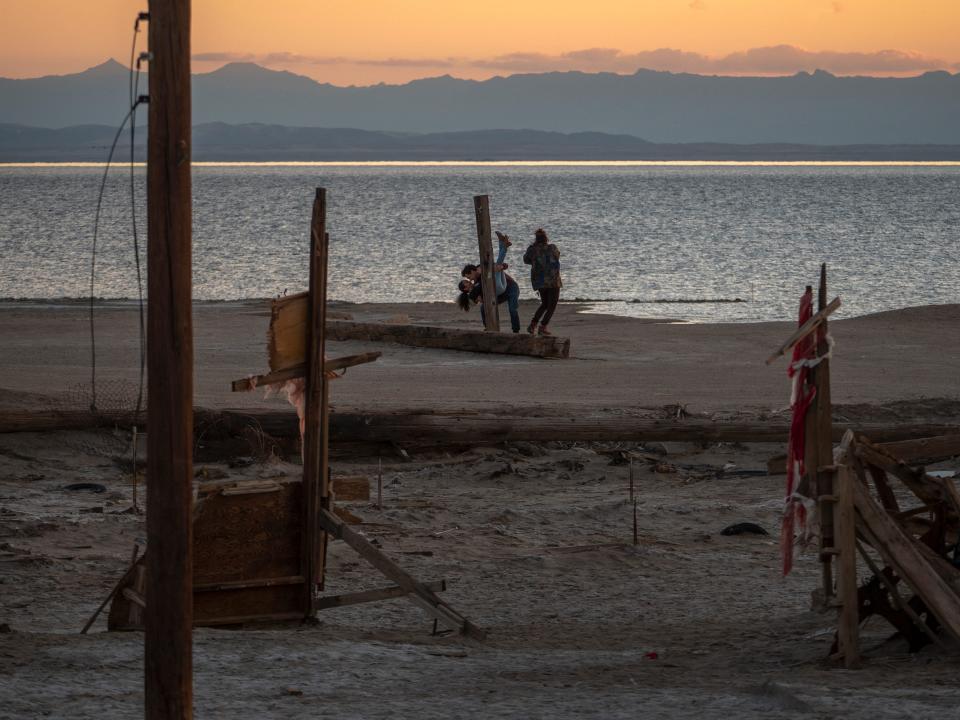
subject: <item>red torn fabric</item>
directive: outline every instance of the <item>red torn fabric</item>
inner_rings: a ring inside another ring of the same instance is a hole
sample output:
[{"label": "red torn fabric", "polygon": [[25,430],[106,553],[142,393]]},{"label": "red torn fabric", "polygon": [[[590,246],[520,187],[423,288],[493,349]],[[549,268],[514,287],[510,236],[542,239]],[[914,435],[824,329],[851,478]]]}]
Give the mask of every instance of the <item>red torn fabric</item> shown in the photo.
[{"label": "red torn fabric", "polygon": [[[795,547],[798,537],[804,542],[809,536],[809,519],[808,507],[812,507],[812,499],[799,493],[799,484],[806,471],[804,460],[805,452],[805,418],[817,391],[814,386],[807,387],[810,371],[810,361],[815,359],[816,338],[820,335],[811,333],[794,346],[791,362],[786,372],[793,382],[791,400],[792,417],[788,443],[786,495],[781,530],[781,550],[784,576],[789,574],[793,565]],[[799,313],[798,326],[803,326],[812,316],[813,296],[812,289],[808,287],[801,299]]]}]

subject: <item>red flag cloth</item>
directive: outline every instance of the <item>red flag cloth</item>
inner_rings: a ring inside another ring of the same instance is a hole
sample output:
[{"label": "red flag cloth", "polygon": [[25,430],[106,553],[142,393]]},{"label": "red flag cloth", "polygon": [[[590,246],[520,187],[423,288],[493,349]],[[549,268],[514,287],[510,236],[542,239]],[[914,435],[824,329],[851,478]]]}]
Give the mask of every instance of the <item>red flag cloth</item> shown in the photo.
[{"label": "red flag cloth", "polygon": [[[798,529],[805,535],[808,520],[806,498],[798,492],[798,486],[806,471],[804,460],[805,452],[805,421],[807,412],[816,394],[816,386],[807,387],[810,371],[809,361],[815,359],[816,339],[818,334],[810,333],[793,347],[792,359],[787,371],[793,382],[791,402],[792,416],[788,443],[786,496],[781,531],[781,547],[784,575],[790,574],[793,563],[795,539]],[[808,287],[800,302],[798,326],[803,326],[812,316],[813,297],[812,288]]]}]

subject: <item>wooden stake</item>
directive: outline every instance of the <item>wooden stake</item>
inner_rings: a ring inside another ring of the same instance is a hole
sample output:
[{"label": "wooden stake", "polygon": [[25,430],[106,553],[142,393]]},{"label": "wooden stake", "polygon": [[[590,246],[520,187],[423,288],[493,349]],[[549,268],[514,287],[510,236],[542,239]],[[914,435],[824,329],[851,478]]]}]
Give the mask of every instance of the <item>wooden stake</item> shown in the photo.
[{"label": "wooden stake", "polygon": [[138,499],[137,454],[137,444],[138,440],[137,425],[132,427],[132,507],[135,513],[139,513]]},{"label": "wooden stake", "polygon": [[329,494],[327,452],[328,431],[327,418],[327,383],[324,371],[328,237],[325,230],[326,212],[326,193],[324,188],[317,188],[313,210],[310,241],[310,279],[307,346],[308,353],[305,398],[305,423],[303,457],[304,462],[303,479],[304,514],[303,525],[303,574],[306,579],[305,617],[315,617],[316,588],[320,581],[324,547],[318,522],[320,507]]},{"label": "wooden stake", "polygon": [[382,496],[382,492],[383,486],[382,479],[382,457],[378,457],[378,469],[377,492],[377,509],[381,511],[383,507]]},{"label": "wooden stake", "polygon": [[481,284],[483,295],[484,322],[486,331],[499,331],[499,323],[497,311],[496,290],[494,279],[492,237],[489,210],[489,197],[485,195],[474,196],[474,201],[480,257],[481,277]]},{"label": "wooden stake", "polygon": [[192,519],[193,381],[191,228],[192,224],[191,151],[190,0],[150,0],[149,47],[151,51],[148,158],[148,403],[147,480],[149,492],[147,523],[148,544],[145,623],[145,717],[149,720],[192,719],[192,636],[193,604]]},{"label": "wooden stake", "polygon": [[632,505],[633,509],[633,545],[638,545],[638,534],[637,511],[637,502],[634,498]]},{"label": "wooden stake", "polygon": [[836,525],[835,546],[839,553],[837,557],[837,594],[840,605],[838,628],[839,651],[843,654],[845,667],[853,668],[859,665],[859,610],[856,550],[856,533],[852,483],[857,481],[846,465],[839,465],[834,481],[837,498],[835,517]]}]

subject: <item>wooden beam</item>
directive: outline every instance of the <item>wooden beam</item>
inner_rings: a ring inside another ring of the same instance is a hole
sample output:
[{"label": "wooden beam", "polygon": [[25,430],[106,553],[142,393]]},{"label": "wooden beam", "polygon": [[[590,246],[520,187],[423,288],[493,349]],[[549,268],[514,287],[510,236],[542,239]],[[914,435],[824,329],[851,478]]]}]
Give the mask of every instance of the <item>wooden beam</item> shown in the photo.
[{"label": "wooden beam", "polygon": [[147,482],[148,486],[147,527],[146,595],[150,600],[145,612],[145,717],[149,720],[189,719],[193,716],[192,669],[193,596],[192,591],[193,375],[191,230],[192,226],[191,149],[190,0],[149,0],[150,87],[147,180],[148,247],[148,308],[147,337],[148,395]]},{"label": "wooden beam", "polygon": [[474,201],[480,260],[482,296],[485,330],[499,333],[499,323],[497,297],[494,276],[494,260],[489,205],[489,197],[485,195],[474,196]]},{"label": "wooden beam", "polygon": [[799,328],[766,360],[766,365],[770,364],[783,355],[801,340],[814,331],[825,321],[828,316],[841,306],[841,297],[837,297],[824,308],[811,317],[804,325]]},{"label": "wooden beam", "polygon": [[[789,427],[786,423],[708,421],[695,419],[665,420],[642,418],[559,414],[541,417],[446,413],[413,410],[386,413],[338,412],[330,415],[330,442],[433,442],[439,444],[461,444],[474,442],[533,441],[574,441],[783,442],[788,439]],[[194,408],[194,424],[205,429],[205,437],[233,435],[252,425],[277,438],[299,437],[299,423],[294,411],[256,408],[212,409]],[[134,420],[130,412],[70,412],[54,413],[29,411],[0,413],[0,433],[25,432],[49,432],[107,427],[132,427]],[[856,424],[838,423],[832,429],[833,439],[839,442],[847,429],[853,429],[881,441],[903,440],[956,433],[960,428],[954,424]]]},{"label": "wooden beam", "polygon": [[874,546],[884,559],[924,602],[954,639],[960,639],[960,596],[939,575],[931,566],[917,547],[919,543],[905,533],[897,524],[873,499],[860,483],[852,483],[856,510],[872,536]]},{"label": "wooden beam", "polygon": [[381,573],[409,593],[409,598],[434,618],[465,635],[480,640],[486,638],[486,631],[478,627],[455,611],[438,597],[424,584],[416,580],[398,566],[362,536],[329,511],[322,509],[320,513],[320,524],[333,537],[341,539]]},{"label": "wooden beam", "polygon": [[949,459],[956,456],[960,456],[960,434],[952,434],[879,444],[878,447],[888,454],[906,462],[921,463],[929,463]]},{"label": "wooden beam", "polygon": [[320,579],[319,569],[321,542],[318,519],[322,497],[326,497],[327,477],[326,447],[328,440],[326,429],[326,377],[324,372],[328,238],[325,230],[326,214],[326,196],[324,188],[317,188],[311,220],[307,347],[304,438],[303,443],[303,540],[302,573],[306,579],[304,605],[308,618],[315,615],[315,591]]},{"label": "wooden beam", "polygon": [[845,668],[853,668],[859,665],[859,614],[855,515],[852,485],[857,482],[847,465],[837,465],[837,471],[834,477],[834,490],[838,499],[834,514],[834,546],[839,552],[836,565],[837,599],[840,604],[837,630],[840,650],[844,657]]},{"label": "wooden beam", "polygon": [[942,483],[927,476],[922,469],[916,469],[895,458],[891,457],[861,436],[858,440],[855,451],[857,456],[864,462],[879,468],[901,480],[919,499],[926,503],[950,500]]},{"label": "wooden beam", "polygon": [[[386,588],[330,596],[320,597],[317,602],[317,609],[324,609],[347,606],[356,604],[386,600],[403,597],[409,594],[409,590],[399,586],[394,586]],[[423,583],[426,588],[433,592],[441,592],[447,590],[445,581]]]},{"label": "wooden beam", "polygon": [[[307,372],[306,364],[301,364],[283,370],[236,380],[231,383],[232,392],[242,392],[251,391],[256,388],[297,378],[305,377]],[[376,351],[324,360],[324,372],[328,373],[372,362],[382,356],[382,352]]]},{"label": "wooden beam", "polygon": [[356,340],[378,342],[390,342],[419,347],[489,353],[563,359],[569,357],[570,347],[570,338],[535,336],[526,334],[498,333],[423,325],[399,325],[380,323],[367,323],[347,321],[329,321],[327,326],[328,336],[331,340]]}]

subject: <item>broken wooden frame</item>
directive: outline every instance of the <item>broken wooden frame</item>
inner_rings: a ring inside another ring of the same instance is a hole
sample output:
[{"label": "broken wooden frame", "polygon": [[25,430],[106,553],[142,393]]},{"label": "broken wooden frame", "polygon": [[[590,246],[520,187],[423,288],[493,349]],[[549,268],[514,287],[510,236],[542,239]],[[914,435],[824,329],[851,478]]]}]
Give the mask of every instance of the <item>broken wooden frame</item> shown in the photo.
[{"label": "broken wooden frame", "polygon": [[[932,642],[945,648],[947,638],[960,641],[960,570],[948,553],[955,550],[960,534],[960,496],[951,479],[929,476],[922,467],[913,467],[853,431],[846,434],[839,450],[835,470],[835,495],[829,500],[834,504],[835,546],[829,550],[839,559],[836,566],[837,598],[840,611],[834,648],[847,667],[855,667],[860,661],[859,628],[869,616],[877,614],[887,619],[915,651]],[[870,578],[861,586],[858,582],[856,557],[858,552],[870,571]],[[900,504],[912,494],[920,504],[905,508]],[[894,485],[898,480],[906,491],[895,492]]]},{"label": "broken wooden frame", "polygon": [[[303,378],[303,477],[301,481],[248,481],[201,485],[194,505],[193,582],[194,624],[209,626],[315,618],[317,609],[407,596],[435,620],[477,640],[486,634],[435,595],[435,589],[445,589],[445,584],[423,584],[411,577],[349,526],[339,515],[352,516],[333,505],[334,495],[328,463],[329,429],[329,373],[378,359],[380,352],[325,361],[327,264],[329,237],[326,231],[326,192],[318,187],[311,224],[310,290],[297,298],[303,306],[294,323],[285,323],[291,316],[277,310],[288,305],[287,299],[274,301],[269,336],[270,373],[233,382],[233,390],[247,390],[262,385]],[[329,537],[341,539],[397,585],[388,588],[325,598],[317,596],[324,584],[326,551]],[[115,630],[140,628],[146,599],[142,586],[142,560],[128,570],[114,595],[107,626]]]},{"label": "broken wooden frame", "polygon": [[[818,312],[806,322],[767,360],[768,364],[813,332],[818,332],[814,366],[808,376],[808,386],[797,391],[816,393],[805,418],[805,477],[801,479],[817,502],[823,598],[839,611],[833,656],[852,669],[860,664],[859,627],[873,613],[885,617],[915,650],[931,642],[944,647],[944,635],[960,641],[960,569],[956,564],[960,532],[960,494],[950,479],[935,478],[895,455],[900,451],[909,459],[946,457],[960,451],[960,436],[954,432],[934,437],[896,441],[883,445],[871,443],[865,436],[846,429],[834,462],[831,437],[836,434],[831,419],[827,318],[840,304],[839,298],[826,305],[826,268],[821,266]],[[908,493],[895,493],[892,480],[899,480],[921,504],[902,510],[899,499]],[[858,553],[870,570],[871,578],[861,586],[858,582]],[[952,560],[946,556],[951,548],[955,554]]]}]

